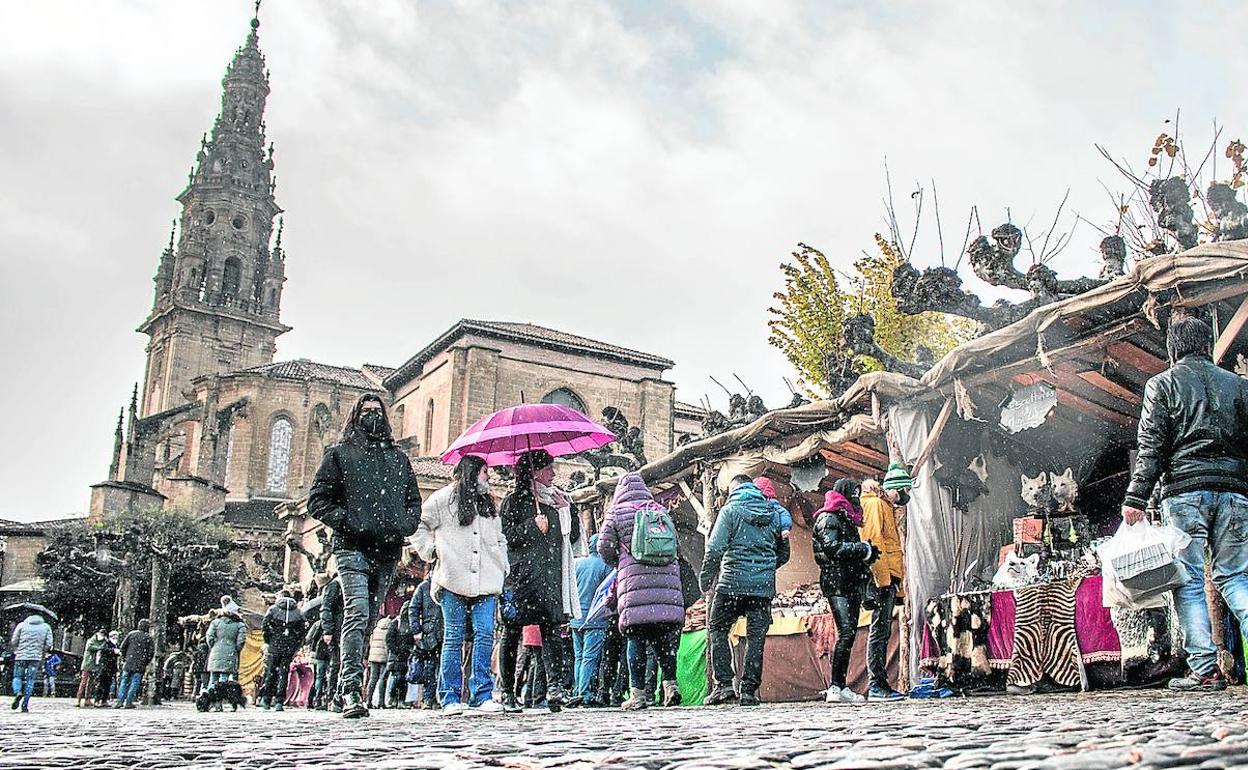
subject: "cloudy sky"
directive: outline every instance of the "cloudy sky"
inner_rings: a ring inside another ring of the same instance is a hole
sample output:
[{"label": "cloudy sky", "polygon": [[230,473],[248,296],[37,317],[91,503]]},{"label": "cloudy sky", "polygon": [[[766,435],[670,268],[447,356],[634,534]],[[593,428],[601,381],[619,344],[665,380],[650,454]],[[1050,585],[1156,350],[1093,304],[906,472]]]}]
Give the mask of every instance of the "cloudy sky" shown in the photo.
[{"label": "cloudy sky", "polygon": [[[531,321],[669,356],[682,400],[726,400],[707,377],[739,375],[774,404],[787,401],[785,361],[767,345],[766,308],[781,283],[777,266],[799,240],[819,247],[847,267],[881,228],[886,155],[903,212],[916,185],[938,186],[946,249],[953,260],[972,203],[989,228],[1006,217],[1042,230],[1069,186],[1069,210],[1101,223],[1114,217],[1101,183],[1123,188],[1092,145],[1094,141],[1142,165],[1164,120],[1181,107],[1188,145],[1207,147],[1213,118],[1226,125],[1229,139],[1248,128],[1242,31],[1248,27],[1248,4],[1087,3],[615,2],[466,2],[266,0],[260,40],[273,75],[267,122],[276,157],[289,260],[283,318],[295,330],[279,340],[279,358],[397,365],[460,317]],[[105,478],[116,414],[142,370],[144,338],[133,331],[152,304],[151,279],[199,140],[217,112],[223,68],[245,36],[252,5],[244,0],[0,1],[0,356],[8,375],[0,379],[0,519],[49,518],[86,510],[89,484]],[[1071,247],[1054,264],[1062,274],[1094,269],[1096,230],[1080,224]],[[939,262],[938,238],[930,226],[919,236],[916,263]]]}]

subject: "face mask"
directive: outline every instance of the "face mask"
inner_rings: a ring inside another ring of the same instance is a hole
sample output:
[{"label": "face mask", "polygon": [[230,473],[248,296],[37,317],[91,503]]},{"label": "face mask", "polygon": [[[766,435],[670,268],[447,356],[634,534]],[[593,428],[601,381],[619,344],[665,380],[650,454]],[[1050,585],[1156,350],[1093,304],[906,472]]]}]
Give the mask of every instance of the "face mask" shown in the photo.
[{"label": "face mask", "polygon": [[478,475],[477,484],[477,492],[484,494],[488,494],[490,489],[488,479],[483,478]]},{"label": "face mask", "polygon": [[359,424],[364,431],[370,435],[379,436],[384,432],[385,423],[383,414],[378,410],[369,410],[361,413],[359,420]]}]

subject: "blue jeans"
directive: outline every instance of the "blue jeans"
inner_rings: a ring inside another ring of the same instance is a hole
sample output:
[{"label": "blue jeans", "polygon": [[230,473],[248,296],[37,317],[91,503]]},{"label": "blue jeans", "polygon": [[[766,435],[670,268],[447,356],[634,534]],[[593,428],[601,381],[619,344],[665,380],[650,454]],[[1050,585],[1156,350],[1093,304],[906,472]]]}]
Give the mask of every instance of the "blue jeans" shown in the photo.
[{"label": "blue jeans", "polygon": [[236,675],[231,672],[211,672],[209,675],[209,686],[211,687],[219,682],[236,680]]},{"label": "blue jeans", "polygon": [[20,694],[24,697],[24,702],[28,703],[33,693],[35,682],[42,669],[41,661],[15,661],[13,670],[12,691],[15,697]]},{"label": "blue jeans", "polygon": [[572,630],[572,637],[574,653],[574,688],[573,697],[581,698],[582,702],[592,699],[591,689],[603,652],[606,632],[605,628],[578,628]]},{"label": "blue jeans", "polygon": [[122,674],[119,692],[123,705],[127,706],[132,705],[140,690],[143,672],[131,672],[127,671]]},{"label": "blue jeans", "polygon": [[463,597],[443,589],[440,595],[444,626],[444,634],[440,668],[439,698],[443,706],[462,702],[463,680],[463,648],[466,622],[471,622],[473,633],[468,705],[476,707],[492,699],[493,681],[490,670],[493,645],[496,596]]},{"label": "blue jeans", "polygon": [[1188,574],[1188,582],[1175,591],[1176,606],[1183,629],[1189,667],[1196,675],[1207,676],[1217,671],[1216,652],[1204,590],[1206,546],[1212,554],[1212,580],[1242,628],[1248,628],[1248,497],[1236,493],[1216,492],[1193,492],[1176,495],[1163,501],[1164,519],[1193,537],[1191,543],[1177,557]]}]

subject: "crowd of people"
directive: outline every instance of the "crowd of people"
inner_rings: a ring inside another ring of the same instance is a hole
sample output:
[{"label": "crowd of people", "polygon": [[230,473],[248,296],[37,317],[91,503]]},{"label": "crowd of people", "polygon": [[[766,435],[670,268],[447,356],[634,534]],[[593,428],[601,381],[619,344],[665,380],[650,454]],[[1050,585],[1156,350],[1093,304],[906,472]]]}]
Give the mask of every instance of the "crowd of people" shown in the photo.
[{"label": "crowd of people", "polygon": [[[704,703],[758,706],[777,570],[790,559],[792,519],[767,478],[734,477],[708,538],[700,571],[682,558],[672,518],[636,472],[621,477],[593,535],[587,535],[567,496],[554,482],[554,457],[539,448],[516,457],[513,491],[496,506],[484,459],[467,455],[456,465],[451,483],[422,502],[410,463],[392,439],[384,403],[368,394],[355,403],[340,442],[327,450],[308,497],[308,513],[332,529],[336,574],[316,576],[317,613],[310,623],[296,594],[282,590],[262,621],[265,664],[256,700],[263,709],[284,709],[291,662],[305,650],[314,680],[305,705],[360,719],[376,708],[439,708],[444,715],[620,705],[629,710],[682,704],[676,660],[688,607],[707,597],[711,687]],[[1143,520],[1146,502],[1157,489],[1166,519],[1193,537],[1180,559],[1189,581],[1175,593],[1191,675],[1171,682],[1175,690],[1217,690],[1227,686],[1217,667],[1204,592],[1205,563],[1242,628],[1248,625],[1248,465],[1243,439],[1248,433],[1248,382],[1212,364],[1210,327],[1195,318],[1175,320],[1167,333],[1172,366],[1147,384],[1139,428],[1139,452],[1122,516],[1128,524]],[[838,634],[831,655],[827,701],[848,704],[902,699],[889,682],[887,651],[895,607],[901,599],[905,570],[899,522],[913,482],[904,466],[894,462],[882,479],[838,479],[814,517],[811,548]],[[86,645],[76,705],[133,708],[154,649],[146,619],[122,640],[101,628]],[[195,695],[224,681],[236,681],[248,630],[233,599],[223,597],[194,653]],[[40,673],[54,680],[51,627],[34,613],[12,635],[14,709],[26,709]],[[432,568],[412,597],[392,616],[381,610],[407,544]],[[868,691],[853,691],[846,680],[861,610],[874,612],[867,639]],[[735,667],[729,635],[744,617],[741,663]]]}]

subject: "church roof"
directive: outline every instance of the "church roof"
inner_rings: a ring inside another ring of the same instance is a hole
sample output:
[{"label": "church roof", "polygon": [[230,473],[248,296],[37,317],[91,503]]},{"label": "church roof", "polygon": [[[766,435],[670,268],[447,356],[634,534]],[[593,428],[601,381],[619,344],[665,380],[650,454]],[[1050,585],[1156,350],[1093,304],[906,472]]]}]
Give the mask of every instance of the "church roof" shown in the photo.
[{"label": "church roof", "polygon": [[224,505],[222,513],[222,520],[225,525],[241,529],[258,529],[279,531],[285,529],[285,524],[278,519],[275,508],[282,501],[271,499],[258,499],[242,501],[227,501]]},{"label": "church roof", "polygon": [[674,367],[674,362],[664,357],[630,349],[597,340],[528,323],[463,319],[410,359],[386,379],[386,386],[392,390],[419,374],[425,363],[466,334],[475,334],[501,340],[519,342],[556,351],[585,355],[655,369],[662,371]]},{"label": "church roof", "polygon": [[86,517],[75,515],[56,519],[26,522],[0,520],[0,535],[44,535],[54,533],[82,523]]},{"label": "church roof", "polygon": [[[333,383],[363,390],[378,390],[378,384],[368,377],[363,370],[314,362],[307,359],[298,359],[293,361],[277,362],[234,372],[230,374],[258,374],[266,377],[302,381],[312,380]],[[367,365],[369,369],[393,371],[383,367]]]},{"label": "church roof", "polygon": [[677,400],[674,403],[674,411],[686,415],[700,417],[705,417],[707,412],[704,407]]}]

